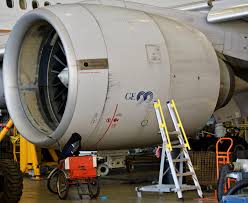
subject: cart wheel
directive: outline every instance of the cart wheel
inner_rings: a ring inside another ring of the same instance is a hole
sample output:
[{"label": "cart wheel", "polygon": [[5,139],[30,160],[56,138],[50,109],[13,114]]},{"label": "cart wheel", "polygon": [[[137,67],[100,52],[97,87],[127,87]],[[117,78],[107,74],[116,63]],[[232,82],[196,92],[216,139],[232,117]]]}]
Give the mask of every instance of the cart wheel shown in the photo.
[{"label": "cart wheel", "polygon": [[93,179],[91,179],[88,184],[88,188],[89,194],[91,199],[96,198],[97,198],[100,192],[100,188],[99,179],[97,178]]},{"label": "cart wheel", "polygon": [[50,173],[48,177],[47,183],[47,187],[49,191],[55,194],[57,194],[58,193],[57,188],[57,181],[60,170],[58,168],[54,168]]},{"label": "cart wheel", "polygon": [[128,173],[130,173],[134,171],[134,164],[130,162],[127,162],[126,165],[126,169]]},{"label": "cart wheel", "polygon": [[69,190],[69,185],[67,181],[66,175],[64,171],[60,170],[58,175],[57,182],[57,187],[58,195],[60,199],[65,200],[67,197]]},{"label": "cart wheel", "polygon": [[109,172],[109,168],[106,164],[102,163],[98,165],[97,168],[97,174],[100,176],[107,176]]}]

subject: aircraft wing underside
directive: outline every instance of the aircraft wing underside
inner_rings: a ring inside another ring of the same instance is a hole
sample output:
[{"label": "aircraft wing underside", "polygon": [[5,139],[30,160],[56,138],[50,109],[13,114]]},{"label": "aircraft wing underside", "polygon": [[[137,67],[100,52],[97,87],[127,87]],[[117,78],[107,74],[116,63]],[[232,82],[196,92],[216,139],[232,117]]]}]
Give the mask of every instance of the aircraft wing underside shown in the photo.
[{"label": "aircraft wing underside", "polygon": [[248,20],[248,0],[193,0],[187,1],[189,0],[181,1],[177,0],[173,1],[164,1],[158,0],[154,1],[148,0],[122,0],[126,2],[130,1],[131,2],[154,6],[158,7],[175,9],[189,11],[195,11],[208,12],[207,21],[210,23],[229,21],[233,20],[242,19]]},{"label": "aircraft wing underside", "polygon": [[219,1],[218,3],[214,3],[213,1],[213,5],[211,9],[208,14],[207,21],[211,23],[228,21],[233,20],[239,19],[243,19],[243,18],[247,20],[248,18],[248,0],[228,0],[224,1]]}]

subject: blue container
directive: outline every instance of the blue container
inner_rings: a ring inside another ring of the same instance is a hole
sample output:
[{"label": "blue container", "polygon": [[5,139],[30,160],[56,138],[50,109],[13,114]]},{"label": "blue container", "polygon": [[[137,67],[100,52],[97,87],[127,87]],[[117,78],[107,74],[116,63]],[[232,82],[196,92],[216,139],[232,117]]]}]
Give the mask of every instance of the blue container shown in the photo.
[{"label": "blue container", "polygon": [[222,203],[248,203],[248,195],[247,197],[239,195],[231,195],[227,196],[223,196],[222,201]]}]

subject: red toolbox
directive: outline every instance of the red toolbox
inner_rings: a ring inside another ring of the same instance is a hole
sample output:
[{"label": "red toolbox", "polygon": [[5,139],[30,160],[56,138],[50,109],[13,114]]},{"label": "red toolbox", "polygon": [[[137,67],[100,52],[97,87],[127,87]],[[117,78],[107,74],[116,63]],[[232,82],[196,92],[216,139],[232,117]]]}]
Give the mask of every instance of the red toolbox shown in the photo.
[{"label": "red toolbox", "polygon": [[96,156],[77,156],[73,157],[69,157],[64,160],[64,169],[68,171],[69,178],[72,179],[73,179],[92,178],[97,177],[97,171],[96,166],[97,168],[97,163]]}]

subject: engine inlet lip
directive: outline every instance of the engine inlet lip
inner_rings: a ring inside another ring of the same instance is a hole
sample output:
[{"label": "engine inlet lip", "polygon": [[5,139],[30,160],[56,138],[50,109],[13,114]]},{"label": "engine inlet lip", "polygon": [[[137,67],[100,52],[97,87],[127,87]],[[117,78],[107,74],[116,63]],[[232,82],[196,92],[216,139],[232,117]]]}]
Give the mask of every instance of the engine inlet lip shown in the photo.
[{"label": "engine inlet lip", "polygon": [[[10,35],[6,49],[3,66],[4,84],[5,97],[9,113],[19,131],[26,139],[39,146],[45,146],[55,144],[65,133],[69,125],[72,118],[76,103],[77,91],[77,68],[76,59],[71,40],[62,22],[47,8],[40,8],[42,9],[37,9],[26,14],[18,21]],[[43,133],[34,127],[27,117],[23,108],[18,87],[18,67],[19,53],[21,49],[21,43],[25,37],[25,35],[29,28],[36,22],[42,20],[50,24],[58,33],[64,47],[67,59],[69,70],[69,83],[67,103],[65,109],[63,116],[57,128],[49,135]]]}]

